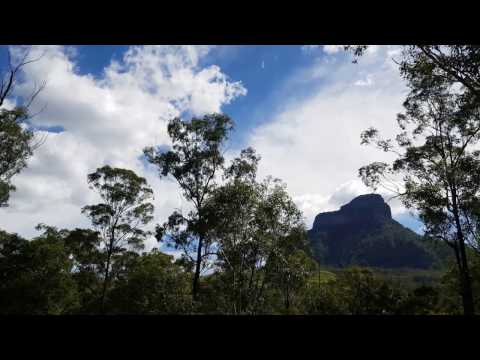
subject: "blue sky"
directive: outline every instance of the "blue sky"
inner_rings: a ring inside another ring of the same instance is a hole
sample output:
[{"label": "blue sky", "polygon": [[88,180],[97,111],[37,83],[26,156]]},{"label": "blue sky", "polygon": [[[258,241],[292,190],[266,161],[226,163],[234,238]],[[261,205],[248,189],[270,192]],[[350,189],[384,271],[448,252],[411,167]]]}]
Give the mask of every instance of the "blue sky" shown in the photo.
[{"label": "blue sky", "polygon": [[[236,123],[236,131],[233,136],[232,141],[240,146],[244,143],[245,130],[251,129],[266,119],[272,111],[278,104],[278,100],[275,96],[284,83],[297,68],[310,66],[316,59],[310,56],[303,51],[301,46],[295,45],[276,46],[254,45],[247,46],[222,46],[214,48],[208,56],[200,62],[199,66],[217,65],[233,80],[242,82],[248,91],[248,95],[240,97],[229,104],[224,105],[222,110],[234,119]],[[114,45],[107,46],[93,45],[80,45],[75,47],[78,52],[78,71],[83,74],[91,74],[97,77],[101,77],[105,68],[113,59],[117,60],[121,59],[122,55],[130,47]],[[308,85],[300,89],[295,89],[296,96],[301,92],[308,92]]]},{"label": "blue sky", "polygon": [[[30,160],[28,168],[14,179],[18,190],[12,197],[12,203],[0,220],[0,227],[28,236],[34,234],[34,225],[41,222],[61,227],[88,226],[87,221],[78,209],[96,199],[86,185],[85,175],[104,163],[131,168],[145,176],[156,192],[156,209],[155,222],[163,222],[174,209],[187,207],[173,181],[159,180],[155,172],[139,160],[142,147],[150,145],[167,146],[166,123],[171,116],[198,114],[222,110],[234,119],[237,126],[230,143],[228,156],[235,156],[244,147],[253,146],[262,157],[259,173],[262,177],[272,175],[284,180],[293,199],[304,213],[309,228],[317,212],[335,210],[356,196],[370,191],[363,186],[357,176],[358,168],[372,161],[387,160],[386,155],[358,145],[361,130],[373,125],[388,135],[393,134],[396,113],[400,111],[405,88],[391,59],[398,49],[394,46],[376,46],[355,66],[339,46],[144,46],[46,46],[33,48],[33,57],[43,53],[42,59],[25,69],[25,79],[15,96],[26,94],[35,81],[47,80],[47,86],[36,103],[39,108],[46,105],[46,110],[32,121],[33,128],[48,136],[46,142]],[[418,232],[421,226],[397,201],[391,204],[393,217]]]}]

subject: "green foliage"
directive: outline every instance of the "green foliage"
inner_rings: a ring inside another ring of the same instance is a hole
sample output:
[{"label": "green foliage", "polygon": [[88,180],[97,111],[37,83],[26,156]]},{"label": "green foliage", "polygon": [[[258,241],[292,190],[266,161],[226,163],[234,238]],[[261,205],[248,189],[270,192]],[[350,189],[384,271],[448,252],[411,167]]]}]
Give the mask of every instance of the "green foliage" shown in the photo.
[{"label": "green foliage", "polygon": [[308,314],[331,315],[345,314],[356,315],[387,315],[398,314],[403,305],[403,301],[407,293],[405,289],[392,282],[387,280],[371,269],[356,267],[336,271],[336,275],[325,271],[320,271],[310,279],[302,297],[304,312]]},{"label": "green foliage", "polygon": [[[112,263],[117,255],[129,249],[140,250],[144,248],[144,241],[149,233],[140,228],[152,220],[154,207],[149,201],[153,198],[153,192],[144,178],[138,176],[130,170],[105,166],[88,175],[88,181],[92,189],[96,190],[104,202],[94,205],[85,206],[82,210],[91,220],[93,225],[98,231],[100,236],[96,237],[92,234],[87,234],[87,242],[81,246],[95,246],[100,245],[103,273],[103,288],[101,292],[101,307],[103,312],[106,296],[110,281],[110,274]],[[85,239],[85,234],[79,234],[81,238]]]},{"label": "green foliage", "polygon": [[377,276],[370,269],[357,268],[353,268],[341,273],[338,280],[340,288],[343,290],[342,299],[346,305],[347,313],[354,315],[395,314],[401,300],[402,296],[400,291]]},{"label": "green foliage", "polygon": [[219,171],[223,170],[224,157],[222,151],[229,134],[233,128],[233,122],[228,116],[221,114],[210,114],[199,118],[194,118],[187,122],[177,118],[170,121],[168,125],[168,133],[172,141],[172,150],[164,152],[151,147],[144,150],[144,154],[149,162],[158,167],[160,176],[172,176],[178,183],[186,200],[192,203],[194,209],[185,216],[176,211],[172,214],[164,225],[157,227],[157,239],[166,241],[169,246],[183,251],[183,261],[196,269],[193,279],[193,297],[197,297],[200,273],[208,268],[211,244],[206,236],[207,229],[206,218],[204,214],[204,204],[216,186]]},{"label": "green foliage", "polygon": [[277,179],[268,178],[262,182],[256,181],[256,170],[260,159],[251,148],[241,151],[240,157],[233,160],[231,165],[225,172],[226,183],[216,189],[209,198],[204,208],[209,230],[207,235],[215,249],[217,270],[221,272],[216,286],[222,286],[223,298],[228,307],[228,313],[257,313],[265,310],[267,293],[276,292],[277,297],[283,298],[283,307],[290,311],[297,292],[303,285],[311,269],[315,267],[314,261],[305,253],[308,249],[302,215],[288,195],[284,184]]},{"label": "green foliage", "polygon": [[123,271],[116,271],[115,285],[110,294],[107,306],[111,314],[176,314],[187,313],[191,311],[190,277],[177,265],[172,262],[172,257],[154,250],[147,254],[138,255],[134,253],[130,254],[123,254],[122,257],[131,256],[125,263],[121,259],[117,259],[116,265],[123,264]]},{"label": "green foliage", "polygon": [[410,90],[404,103],[404,112],[398,115],[397,120],[400,132],[395,139],[398,149],[394,147],[393,140],[380,139],[376,130],[370,129],[362,134],[362,143],[372,143],[382,150],[393,152],[398,156],[392,164],[374,163],[361,168],[359,174],[367,185],[375,188],[380,184],[390,190],[394,179],[402,178],[403,187],[395,189],[405,205],[416,209],[425,225],[427,236],[445,241],[453,249],[461,280],[461,292],[465,314],[472,314],[474,310],[471,276],[469,266],[468,248],[478,249],[478,227],[480,216],[480,153],[477,146],[480,139],[480,74],[477,69],[480,59],[480,48],[476,46],[435,46],[408,46],[404,48],[400,65],[401,74],[407,81]]},{"label": "green foliage", "polygon": [[[401,74],[412,86],[412,90],[421,89],[420,92],[429,92],[435,89],[449,86],[452,84],[459,84],[464,95],[465,100],[478,102],[480,98],[480,46],[476,45],[404,45],[401,57],[395,61],[399,64]],[[368,47],[367,45],[347,45],[344,49],[353,53],[355,62],[364,54]]]},{"label": "green foliage", "polygon": [[0,235],[1,248],[0,265],[0,275],[1,279],[0,292],[0,312],[4,314],[35,314],[39,315],[68,313],[78,307],[76,285],[71,275],[72,264],[62,240],[62,233],[53,228],[40,228],[44,230],[43,234],[31,241],[24,240],[15,235],[8,234],[3,231]]},{"label": "green foliage", "polygon": [[451,256],[451,251],[445,243],[434,239],[423,237],[404,227],[395,221],[387,221],[378,228],[365,230],[360,228],[352,228],[345,226],[336,230],[328,237],[323,233],[311,234],[312,244],[312,250],[316,260],[323,264],[334,266],[368,266],[382,268],[405,268],[412,267],[425,269],[442,267],[447,258]]},{"label": "green foliage", "polygon": [[[40,315],[81,314],[96,314],[101,303],[99,296],[103,288],[103,267],[101,253],[97,248],[99,240],[98,233],[86,229],[62,230],[40,224],[41,235],[28,241],[13,234],[0,232],[0,314],[36,314]],[[190,277],[181,266],[173,262],[171,257],[155,250],[147,254],[140,255],[134,252],[128,251],[116,255],[113,261],[111,281],[104,310],[114,314],[156,314],[187,313],[191,312],[191,296],[189,290]]]},{"label": "green foliage", "polygon": [[88,229],[81,229],[77,228],[66,233],[64,237],[65,247],[68,252],[73,265],[71,274],[77,286],[79,306],[74,313],[97,313],[100,305],[98,295],[102,290],[101,274],[104,274],[105,260],[105,256],[100,249],[101,240],[98,232]]},{"label": "green foliage", "polygon": [[186,199],[192,202],[197,209],[201,208],[203,201],[215,186],[215,174],[220,170],[224,160],[222,153],[222,148],[230,132],[233,128],[233,122],[226,115],[218,114],[210,114],[200,118],[193,118],[189,122],[183,121],[179,118],[175,118],[168,123],[168,133],[172,141],[172,150],[164,152],[156,150],[151,147],[143,150],[147,160],[158,167],[161,176],[172,175],[179,184]]},{"label": "green foliage", "polygon": [[35,86],[33,92],[28,96],[23,96],[15,100],[22,101],[12,109],[3,108],[5,101],[9,100],[18,82],[18,75],[27,64],[37,61],[39,59],[29,59],[29,47],[26,50],[19,53],[15,60],[15,65],[12,61],[12,55],[8,49],[8,69],[0,71],[0,207],[8,206],[8,202],[11,192],[16,190],[11,181],[12,177],[17,174],[27,166],[27,161],[41,142],[34,142],[34,133],[30,128],[28,123],[29,115],[29,107],[37,96],[45,87],[45,83],[41,83],[40,87]]},{"label": "green foliage", "polygon": [[26,161],[32,155],[34,146],[32,143],[34,136],[33,132],[25,126],[25,121],[28,117],[26,108],[18,107],[12,110],[0,109],[0,206],[8,206],[9,194],[16,189],[10,182],[12,177],[20,172],[27,165]]},{"label": "green foliage", "polygon": [[407,295],[404,299],[401,305],[398,310],[398,314],[405,315],[435,315],[439,314],[438,310],[439,302],[439,294],[438,289],[432,287],[426,286],[422,286],[417,288]]},{"label": "green foliage", "polygon": [[88,175],[88,181],[92,188],[98,192],[104,202],[94,205],[85,206],[82,210],[91,220],[94,227],[100,231],[103,245],[115,252],[121,251],[126,246],[130,246],[136,249],[142,249],[144,239],[149,234],[141,230],[140,226],[145,225],[152,220],[153,204],[147,201],[153,198],[153,191],[147,184],[145,179],[136,175],[132,170],[113,168],[107,165]]},{"label": "green foliage", "polygon": [[[439,281],[439,271],[369,269],[359,268],[321,270],[293,238],[286,244],[283,238],[265,263],[256,269],[255,283],[262,286],[262,291],[252,298],[251,306],[242,311],[239,306],[235,311],[235,295],[241,293],[233,287],[232,278],[233,272],[226,267],[204,277],[200,289],[202,296],[199,301],[192,303],[190,290],[191,275],[178,261],[173,262],[172,257],[154,250],[140,255],[132,251],[125,251],[114,256],[111,280],[104,311],[110,314],[289,314],[423,315],[440,314],[460,314],[457,271],[455,265]],[[0,314],[96,314],[100,303],[98,293],[102,288],[101,252],[97,249],[98,233],[91,230],[79,229],[69,231],[41,225],[42,234],[29,241],[20,238],[16,235],[0,232]],[[472,268],[475,279],[480,267],[476,262]],[[480,286],[475,282],[475,297],[479,297]]]}]

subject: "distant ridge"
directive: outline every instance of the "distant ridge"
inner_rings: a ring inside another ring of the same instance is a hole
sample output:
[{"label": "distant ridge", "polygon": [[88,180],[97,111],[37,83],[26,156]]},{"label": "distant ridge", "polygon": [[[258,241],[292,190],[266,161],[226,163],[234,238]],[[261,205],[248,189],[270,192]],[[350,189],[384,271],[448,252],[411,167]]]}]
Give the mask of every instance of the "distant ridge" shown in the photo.
[{"label": "distant ridge", "polygon": [[430,268],[439,263],[441,256],[435,249],[429,241],[392,219],[390,207],[379,194],[365,194],[357,197],[337,211],[321,213],[316,216],[313,226],[308,235],[314,256],[322,264],[339,267],[355,265],[385,268],[416,268],[425,269]]}]

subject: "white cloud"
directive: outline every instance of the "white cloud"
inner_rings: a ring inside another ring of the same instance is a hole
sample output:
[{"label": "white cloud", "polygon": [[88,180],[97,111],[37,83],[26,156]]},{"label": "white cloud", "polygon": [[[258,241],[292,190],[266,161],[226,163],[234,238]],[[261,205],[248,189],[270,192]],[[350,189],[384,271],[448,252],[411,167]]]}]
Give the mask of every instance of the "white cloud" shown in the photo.
[{"label": "white cloud", "polygon": [[370,86],[374,84],[373,78],[371,74],[368,74],[365,79],[361,79],[356,81],[354,84],[354,85],[359,86]]},{"label": "white cloud", "polygon": [[329,55],[339,53],[337,52],[343,51],[344,47],[344,45],[324,45],[323,47],[323,51]]},{"label": "white cloud", "polygon": [[329,55],[337,54],[338,53],[344,49],[344,45],[305,45],[300,48],[306,53],[311,53],[320,49],[325,53]]},{"label": "white cloud", "polygon": [[[328,55],[333,55],[341,53],[344,51],[345,45],[305,45],[300,48],[306,53],[310,53],[314,52],[319,49],[322,49],[323,52]],[[369,45],[364,55],[365,57],[371,55],[375,54],[379,50],[380,46],[376,45]],[[400,50],[396,49],[389,52],[392,54],[398,54]]]},{"label": "white cloud", "polygon": [[80,207],[99,200],[86,184],[86,174],[105,164],[129,168],[148,179],[155,191],[156,221],[163,222],[173,208],[183,206],[179,191],[173,182],[159,180],[154,168],[145,168],[139,158],[144,147],[151,145],[169,144],[165,123],[172,117],[185,112],[198,115],[207,112],[219,112],[224,105],[247,92],[240,82],[233,82],[216,66],[200,67],[200,60],[208,54],[210,48],[206,46],[136,46],[129,49],[120,62],[114,61],[106,67],[100,78],[78,72],[74,50],[59,46],[33,47],[32,57],[44,52],[40,61],[28,65],[25,69],[27,82],[19,86],[17,95],[27,94],[34,82],[47,81],[47,86],[36,102],[37,108],[47,104],[46,109],[33,120],[35,125],[52,126],[62,126],[66,131],[59,133],[49,133],[45,144],[38,149],[28,163],[28,168],[13,179],[18,191],[12,194],[10,208],[2,209],[0,228],[29,237],[35,234],[34,228],[37,223],[42,222],[61,227],[88,226],[88,222],[80,212]]},{"label": "white cloud", "polygon": [[[0,228],[29,237],[35,234],[34,226],[41,222],[61,227],[88,226],[88,221],[80,212],[80,207],[99,200],[86,184],[86,175],[105,163],[129,168],[146,177],[155,192],[155,222],[163,222],[174,208],[188,208],[174,182],[160,180],[152,167],[145,168],[139,158],[145,145],[170,144],[166,131],[166,120],[183,112],[194,114],[220,110],[223,105],[247,93],[241,83],[232,81],[216,66],[201,67],[200,60],[209,54],[210,47],[185,46],[131,47],[120,62],[113,61],[99,78],[79,73],[74,52],[69,47],[36,47],[37,52],[45,52],[44,58],[26,67],[28,83],[19,87],[19,94],[27,92],[34,81],[48,80],[47,86],[37,101],[38,108],[47,103],[47,109],[34,119],[36,125],[62,126],[66,131],[58,134],[49,133],[46,143],[36,151],[25,170],[13,179],[18,189],[12,196],[10,208],[1,209]],[[273,175],[286,181],[289,191],[304,214],[309,227],[318,212],[335,210],[358,195],[369,192],[357,177],[359,167],[375,160],[390,159],[386,154],[359,145],[359,132],[373,125],[389,136],[394,132],[395,116],[400,109],[405,89],[390,58],[398,48],[377,46],[354,66],[349,57],[325,56],[316,59],[313,66],[300,70],[285,83],[284,90],[278,92],[279,106],[266,123],[252,130],[248,141],[262,157],[259,176]],[[405,212],[399,201],[390,203],[394,216]],[[306,98],[297,97],[297,87],[312,87]],[[367,82],[371,79],[369,86],[354,86],[356,78]],[[340,54],[331,47],[330,54]]]},{"label": "white cloud", "polygon": [[[284,86],[289,92],[282,93],[279,109],[268,121],[251,132],[249,143],[263,156],[258,173],[262,176],[270,174],[285,181],[291,194],[307,218],[307,226],[311,226],[314,216],[321,211],[335,210],[355,196],[372,191],[363,186],[358,177],[358,168],[371,162],[392,159],[391,155],[360,145],[360,132],[371,126],[377,127],[387,138],[395,133],[396,115],[402,109],[401,105],[406,89],[399,76],[398,70],[390,65],[386,60],[386,52],[392,47],[378,47],[375,51],[354,65],[348,57],[340,61],[330,62],[321,57],[311,68],[301,70]],[[358,78],[359,74],[369,74],[377,80],[369,86],[352,86],[351,78]],[[295,86],[304,86],[308,79],[313,83],[310,95],[300,99],[291,97],[296,93]],[[404,210],[395,205],[391,211],[398,214]]]}]

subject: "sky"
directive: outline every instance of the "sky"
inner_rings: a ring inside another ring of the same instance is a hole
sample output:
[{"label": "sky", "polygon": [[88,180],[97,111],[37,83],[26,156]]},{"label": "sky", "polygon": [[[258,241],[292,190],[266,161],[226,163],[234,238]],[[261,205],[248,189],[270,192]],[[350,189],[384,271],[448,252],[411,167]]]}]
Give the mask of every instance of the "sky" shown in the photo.
[{"label": "sky", "polygon": [[[364,186],[358,176],[358,168],[373,161],[391,160],[388,154],[360,145],[360,132],[371,126],[377,127],[384,136],[395,134],[395,120],[407,90],[392,59],[400,53],[397,46],[372,46],[356,65],[339,45],[273,46],[83,46],[33,46],[30,55],[41,59],[26,66],[13,96],[4,106],[12,106],[30,91],[34,85],[46,80],[46,86],[33,104],[32,112],[43,110],[30,121],[38,137],[45,137],[45,142],[28,161],[28,167],[12,180],[18,190],[11,195],[10,206],[1,209],[0,228],[28,237],[37,235],[35,225],[43,223],[61,228],[89,227],[88,219],[80,212],[83,206],[98,202],[100,198],[87,186],[86,175],[105,164],[132,169],[147,180],[154,190],[155,217],[151,227],[164,222],[174,209],[189,209],[173,179],[159,179],[156,169],[141,160],[142,150],[147,145],[170,145],[166,130],[168,120],[176,116],[187,118],[211,112],[224,112],[234,120],[236,127],[228,144],[227,159],[231,159],[247,146],[253,146],[262,158],[259,169],[259,178],[271,175],[284,181],[291,196],[304,214],[307,228],[311,227],[314,218],[319,212],[335,210],[358,195],[373,192]],[[420,233],[422,225],[397,201],[391,200],[393,218]],[[4,66],[6,48],[2,46],[0,66]],[[11,47],[12,54],[17,57],[23,48]],[[153,237],[146,246],[151,248],[156,245]],[[387,201],[390,195],[382,193]]]}]

